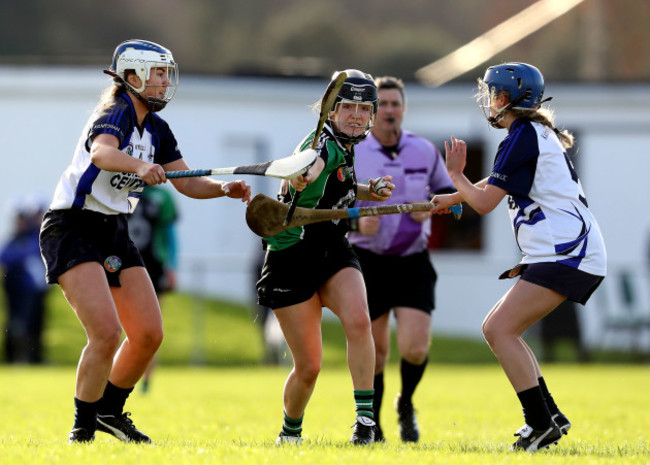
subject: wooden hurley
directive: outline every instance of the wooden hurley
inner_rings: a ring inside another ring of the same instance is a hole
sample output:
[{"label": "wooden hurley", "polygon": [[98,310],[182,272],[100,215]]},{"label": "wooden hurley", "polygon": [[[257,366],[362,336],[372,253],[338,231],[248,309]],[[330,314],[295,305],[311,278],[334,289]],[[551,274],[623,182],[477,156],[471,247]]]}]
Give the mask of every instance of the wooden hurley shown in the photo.
[{"label": "wooden hurley", "polygon": [[257,194],[252,200],[246,210],[246,220],[249,227],[255,234],[264,238],[273,236],[285,230],[314,223],[337,219],[354,218],[392,214],[431,211],[435,206],[430,203],[415,203],[409,204],[387,205],[341,209],[312,209],[297,207],[289,223],[285,225],[284,221],[289,210],[289,205],[272,199],[262,194]]}]

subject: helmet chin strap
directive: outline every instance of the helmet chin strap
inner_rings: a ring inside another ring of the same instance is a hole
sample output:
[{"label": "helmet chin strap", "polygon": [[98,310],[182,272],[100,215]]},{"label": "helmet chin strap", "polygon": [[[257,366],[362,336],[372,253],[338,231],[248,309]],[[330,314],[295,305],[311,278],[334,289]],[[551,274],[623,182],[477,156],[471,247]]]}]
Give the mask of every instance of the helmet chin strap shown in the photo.
[{"label": "helmet chin strap", "polygon": [[125,85],[126,89],[142,103],[146,106],[149,111],[154,112],[158,112],[165,108],[167,103],[163,100],[157,99],[150,97],[146,99],[130,84],[123,79],[116,73],[109,70],[103,70],[104,73],[109,75],[119,82]]},{"label": "helmet chin strap", "polygon": [[146,99],[129,84],[125,83],[129,92],[133,95],[148,108],[149,111],[156,112],[160,111],[165,108],[167,102],[163,101],[164,100],[157,99],[150,97]]},{"label": "helmet chin strap", "polygon": [[488,116],[487,119],[488,123],[493,127],[499,129],[503,128],[498,124],[500,120],[504,117],[506,112],[510,109],[512,105],[508,104],[500,110],[499,109],[499,113],[495,116]]},{"label": "helmet chin strap", "polygon": [[[345,144],[350,144],[355,145],[365,139],[373,126],[373,124],[369,124],[361,134],[354,136],[349,135],[341,129],[337,129],[334,122],[331,120],[331,127],[334,134],[339,141]],[[360,126],[342,125],[360,129],[364,128]],[[338,126],[338,123],[335,124]]]},{"label": "helmet chin strap", "polygon": [[[498,129],[503,128],[498,124],[505,115],[511,108],[530,95],[530,91],[526,91],[505,106],[501,108],[496,116],[489,116],[487,119],[488,123],[493,127]],[[552,98],[548,98],[544,100],[539,104],[549,100]]]}]

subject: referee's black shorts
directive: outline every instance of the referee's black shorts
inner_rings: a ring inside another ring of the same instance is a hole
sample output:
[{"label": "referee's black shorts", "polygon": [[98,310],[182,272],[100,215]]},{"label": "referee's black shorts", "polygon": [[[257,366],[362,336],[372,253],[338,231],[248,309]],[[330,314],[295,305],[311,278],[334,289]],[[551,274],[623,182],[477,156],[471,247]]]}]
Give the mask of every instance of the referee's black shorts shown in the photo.
[{"label": "referee's black shorts", "polygon": [[434,292],[437,274],[430,260],[428,250],[402,257],[397,255],[380,255],[365,249],[352,246],[359,259],[366,287],[371,320],[375,320],[396,307],[408,307],[430,313],[435,309],[435,296]]},{"label": "referee's black shorts", "polygon": [[303,240],[296,244],[283,250],[275,251],[267,250],[260,279],[257,283],[258,301],[260,305],[274,309],[282,308],[300,303],[309,300],[327,280],[343,268],[350,267],[361,270],[358,260],[346,237],[329,238],[327,242]]},{"label": "referee's black shorts", "polygon": [[49,284],[58,283],[58,277],[75,266],[87,262],[98,262],[103,265],[110,286],[120,287],[119,277],[121,270],[135,266],[144,266],[141,256],[129,236],[127,220],[125,214],[109,215],[82,209],[68,209],[64,210],[48,210],[44,216],[40,234],[40,248],[46,267],[46,279]]}]

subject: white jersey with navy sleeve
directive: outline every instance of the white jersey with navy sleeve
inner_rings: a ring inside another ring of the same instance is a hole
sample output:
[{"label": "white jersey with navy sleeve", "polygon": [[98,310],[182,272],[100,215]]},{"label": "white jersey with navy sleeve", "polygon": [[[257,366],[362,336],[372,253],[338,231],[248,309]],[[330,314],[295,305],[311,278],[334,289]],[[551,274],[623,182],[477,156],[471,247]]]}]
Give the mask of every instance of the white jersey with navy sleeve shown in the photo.
[{"label": "white jersey with navy sleeve", "polygon": [[521,118],[514,121],[509,130],[509,134],[500,144],[488,182],[507,191],[509,212],[516,241],[523,255],[522,264],[546,262],[557,262],[599,276],[605,276],[607,271],[605,246],[597,221],[590,211],[581,184],[572,164],[553,129],[538,123]]},{"label": "white jersey with navy sleeve", "polygon": [[88,121],[77,144],[72,161],[59,180],[50,208],[54,210],[61,209],[81,208],[107,214],[131,213],[135,207],[145,184],[135,173],[105,171],[94,165],[90,159],[90,149],[93,137],[100,134],[111,134],[119,138],[119,149],[129,155],[151,163],[165,164],[182,158],[175,138],[166,122],[153,112],[149,112],[142,123],[142,127],[138,127],[137,118],[133,104],[128,94],[124,93],[115,97],[115,103],[96,111]]}]

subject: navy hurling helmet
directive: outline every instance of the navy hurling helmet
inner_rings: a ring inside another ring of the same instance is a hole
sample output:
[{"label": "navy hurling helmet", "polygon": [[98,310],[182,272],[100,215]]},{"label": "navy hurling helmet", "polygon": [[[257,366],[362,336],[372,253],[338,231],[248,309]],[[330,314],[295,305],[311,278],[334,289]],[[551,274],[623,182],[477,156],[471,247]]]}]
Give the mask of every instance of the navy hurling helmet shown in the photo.
[{"label": "navy hurling helmet", "polygon": [[[529,64],[517,62],[512,62],[489,67],[486,71],[483,79],[479,79],[479,99],[483,101],[479,103],[489,121],[492,125],[500,120],[503,114],[510,109],[522,109],[537,110],[541,105],[545,88],[544,79],[539,69]],[[494,118],[489,116],[490,98],[506,90],[509,94],[510,102],[505,108],[501,109],[500,115]]]}]

